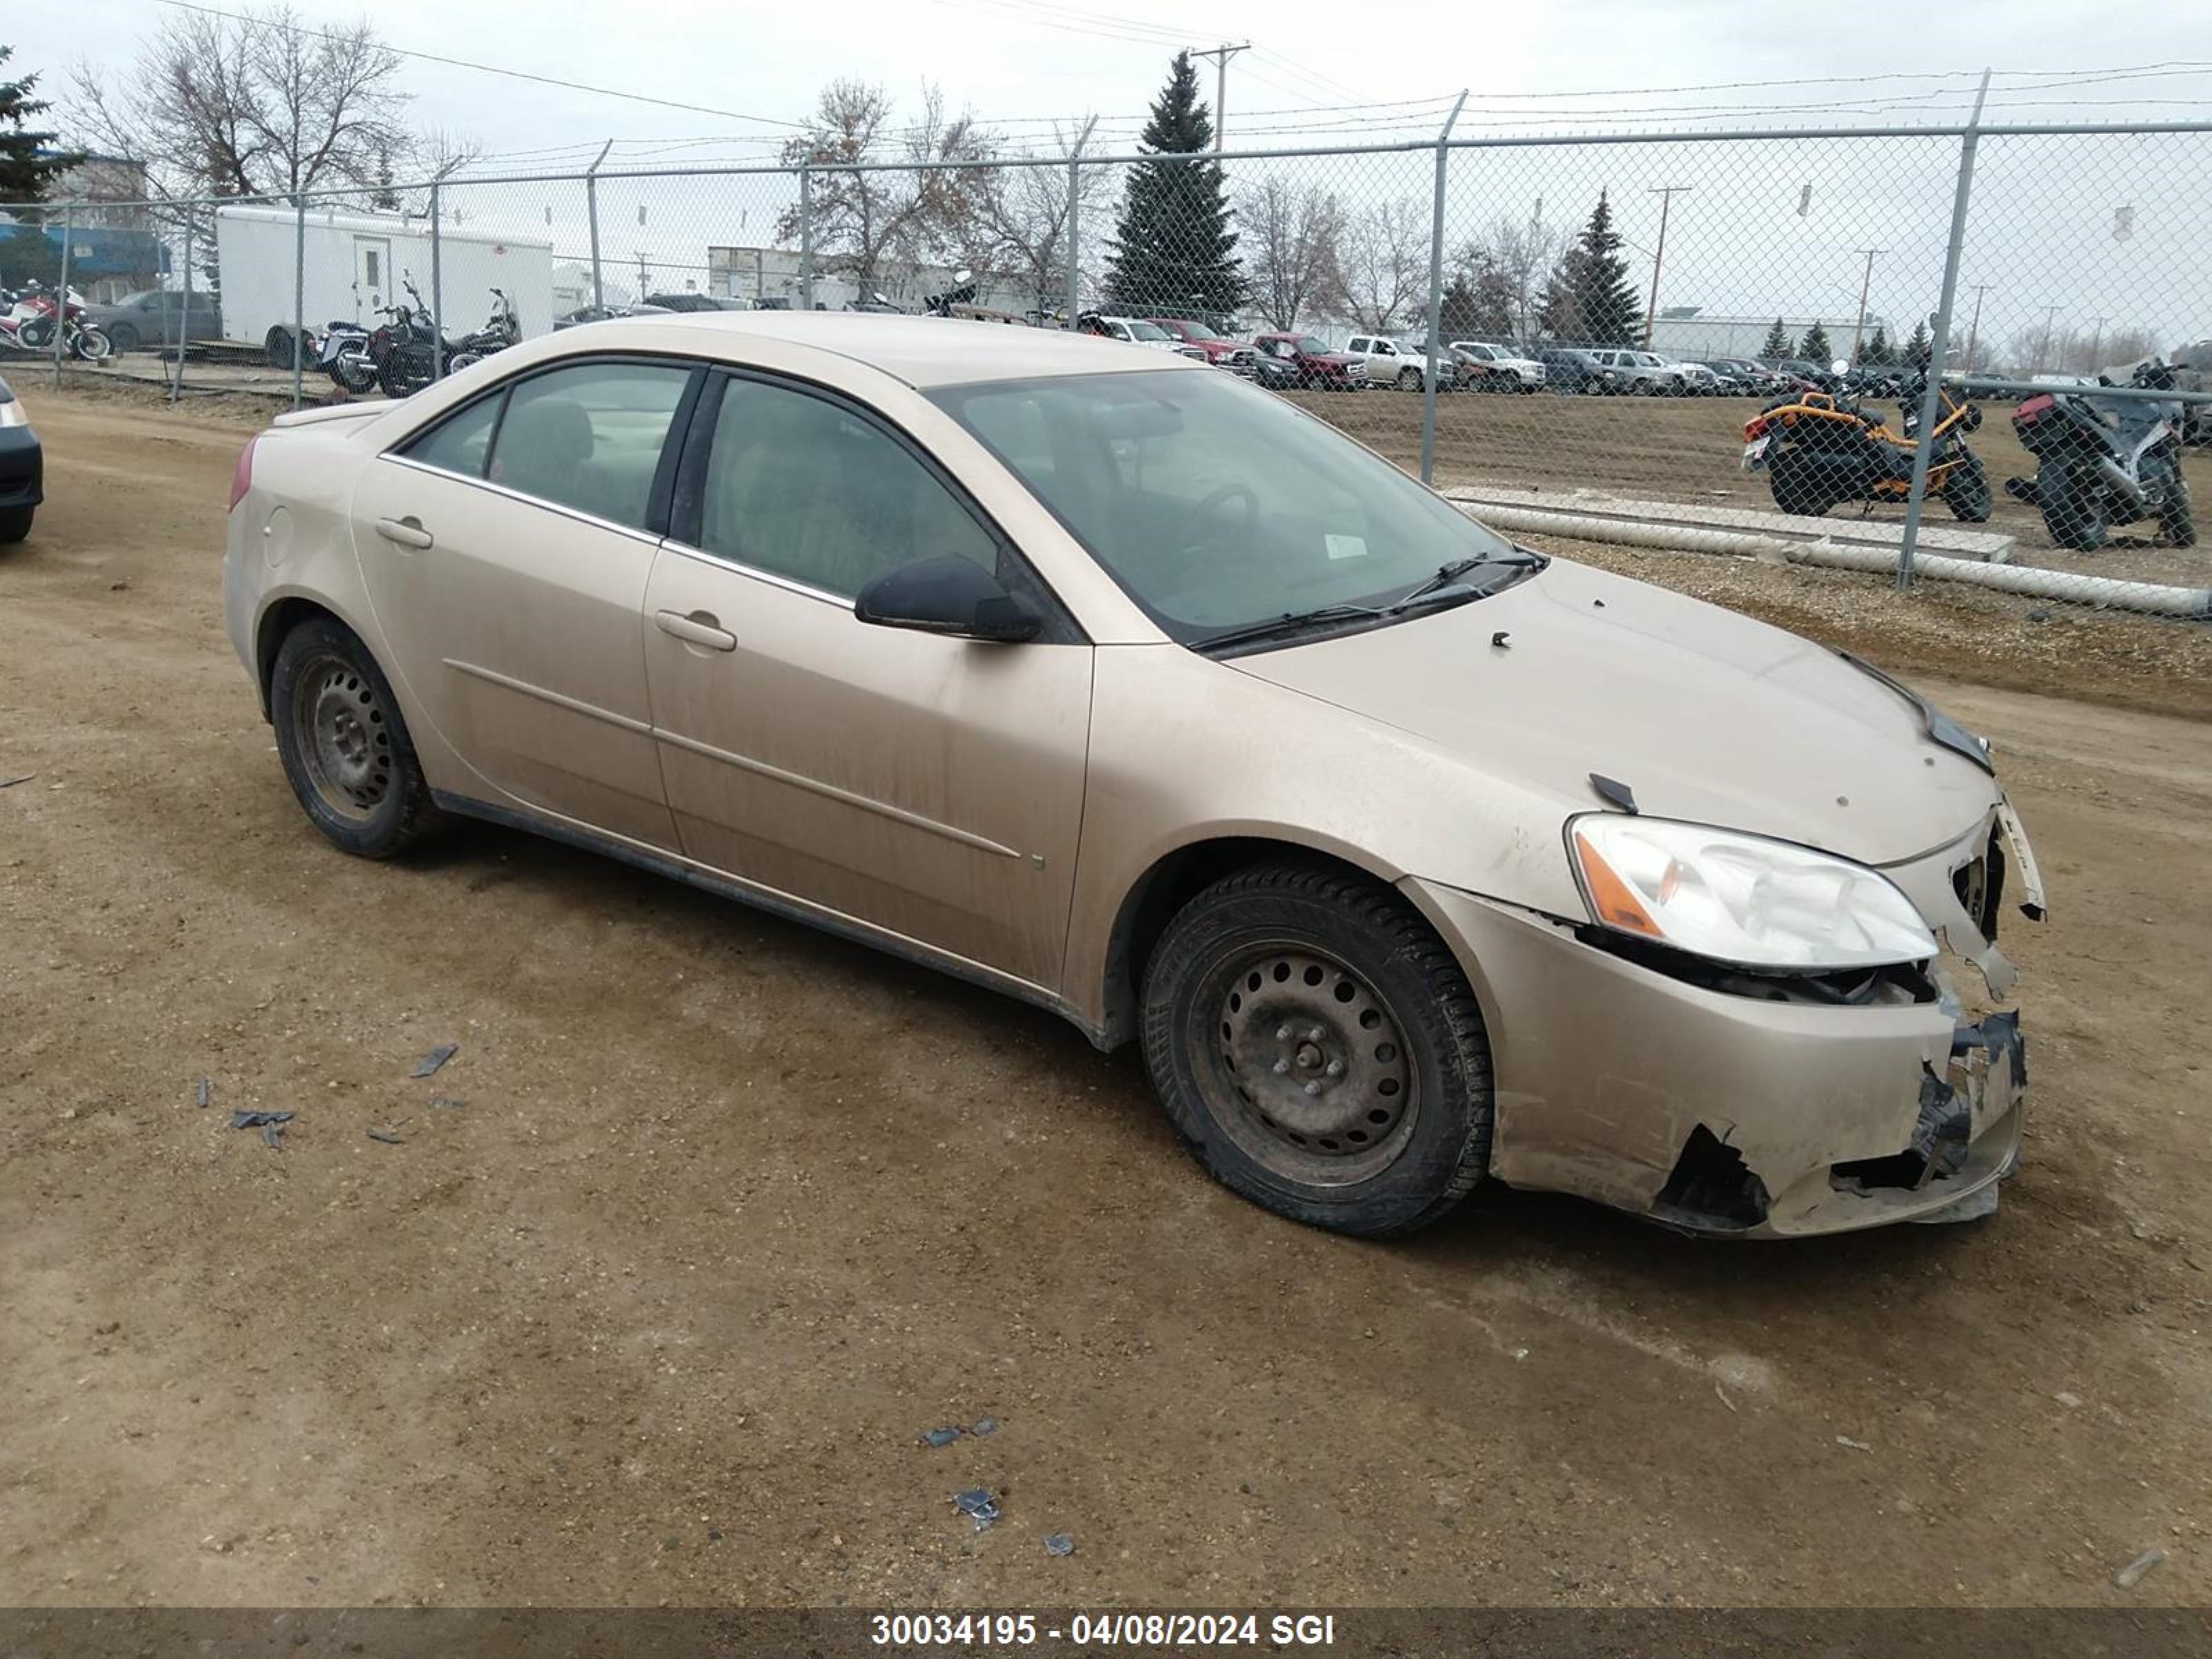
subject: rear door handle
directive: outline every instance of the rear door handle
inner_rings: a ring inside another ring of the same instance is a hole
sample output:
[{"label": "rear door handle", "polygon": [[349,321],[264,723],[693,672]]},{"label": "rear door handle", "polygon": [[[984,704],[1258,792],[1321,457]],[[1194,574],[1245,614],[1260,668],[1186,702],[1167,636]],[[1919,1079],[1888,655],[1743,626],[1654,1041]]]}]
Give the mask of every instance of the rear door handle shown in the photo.
[{"label": "rear door handle", "polygon": [[431,549],[434,544],[434,538],[413,517],[400,520],[380,518],[375,521],[375,532],[382,538],[402,546],[419,550]]},{"label": "rear door handle", "polygon": [[655,613],[655,623],[660,630],[686,642],[723,652],[734,652],[738,643],[736,636],[719,626],[718,617],[703,611],[686,615],[662,609]]}]

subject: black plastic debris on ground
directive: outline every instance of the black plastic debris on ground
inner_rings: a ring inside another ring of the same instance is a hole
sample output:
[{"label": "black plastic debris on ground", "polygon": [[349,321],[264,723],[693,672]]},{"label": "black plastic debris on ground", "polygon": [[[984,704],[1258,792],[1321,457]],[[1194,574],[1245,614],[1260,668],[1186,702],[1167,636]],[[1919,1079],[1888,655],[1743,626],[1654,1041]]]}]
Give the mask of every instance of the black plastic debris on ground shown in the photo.
[{"label": "black plastic debris on ground", "polygon": [[952,1500],[958,1510],[974,1520],[975,1531],[979,1533],[988,1528],[1000,1518],[1000,1513],[996,1499],[991,1492],[985,1488],[973,1488],[957,1492]]},{"label": "black plastic debris on ground", "polygon": [[432,1076],[459,1052],[459,1044],[448,1042],[437,1045],[416,1062],[410,1073],[411,1078],[422,1079]]},{"label": "black plastic debris on ground", "polygon": [[211,1103],[211,1083],[209,1079],[200,1078],[195,1085],[195,1105],[204,1109]]},{"label": "black plastic debris on ground", "polygon": [[925,1430],[921,1436],[921,1441],[932,1448],[940,1448],[951,1444],[961,1437],[963,1431],[957,1425]]},{"label": "black plastic debris on ground", "polygon": [[366,1132],[368,1138],[379,1143],[396,1146],[403,1144],[402,1138],[398,1134],[389,1130],[369,1127]]},{"label": "black plastic debris on ground", "polygon": [[1070,1534],[1063,1532],[1047,1535],[1043,1540],[1043,1547],[1048,1554],[1056,1557],[1065,1557],[1072,1555],[1075,1550],[1075,1541]]}]

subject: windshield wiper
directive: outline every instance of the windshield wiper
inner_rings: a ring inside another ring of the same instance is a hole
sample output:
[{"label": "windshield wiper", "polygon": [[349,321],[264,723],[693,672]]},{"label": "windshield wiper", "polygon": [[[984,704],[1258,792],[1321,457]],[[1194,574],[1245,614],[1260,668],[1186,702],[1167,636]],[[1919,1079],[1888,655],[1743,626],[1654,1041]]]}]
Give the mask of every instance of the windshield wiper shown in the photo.
[{"label": "windshield wiper", "polygon": [[1505,555],[1464,557],[1446,562],[1431,577],[1407,592],[1387,608],[1386,614],[1396,615],[1430,597],[1460,584],[1464,577],[1477,568],[1488,566],[1513,571],[1540,567],[1545,562],[1540,556],[1517,549]]},{"label": "windshield wiper", "polygon": [[1382,608],[1349,604],[1334,604],[1302,611],[1293,611],[1200,636],[1190,642],[1193,648],[1203,650],[1298,631],[1304,628],[1341,621],[1373,619],[1391,614]]}]

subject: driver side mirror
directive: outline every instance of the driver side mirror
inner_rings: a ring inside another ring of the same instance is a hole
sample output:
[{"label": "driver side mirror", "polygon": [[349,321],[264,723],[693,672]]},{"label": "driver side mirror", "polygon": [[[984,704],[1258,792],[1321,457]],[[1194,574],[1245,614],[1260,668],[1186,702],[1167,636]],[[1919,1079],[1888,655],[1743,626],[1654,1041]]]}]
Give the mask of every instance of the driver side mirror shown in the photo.
[{"label": "driver side mirror", "polygon": [[854,600],[854,615],[862,623],[1010,644],[1031,640],[1042,630],[1042,618],[1007,592],[993,574],[966,558],[947,556],[917,560],[895,568],[869,583]]}]

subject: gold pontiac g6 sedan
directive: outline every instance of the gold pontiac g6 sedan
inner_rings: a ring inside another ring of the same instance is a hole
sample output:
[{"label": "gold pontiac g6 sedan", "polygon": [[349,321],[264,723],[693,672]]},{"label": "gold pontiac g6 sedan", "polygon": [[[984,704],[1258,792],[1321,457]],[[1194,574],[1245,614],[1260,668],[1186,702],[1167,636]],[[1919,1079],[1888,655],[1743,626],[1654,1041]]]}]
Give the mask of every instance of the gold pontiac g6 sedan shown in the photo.
[{"label": "gold pontiac g6 sedan", "polygon": [[338,848],[369,858],[400,854],[450,813],[526,826],[924,962],[1060,1012],[1104,1048],[1139,1040],[1162,1102],[1203,1164],[1232,1189],[1297,1220],[1365,1235],[1405,1231],[1440,1217],[1485,1177],[1578,1194],[1702,1234],[1775,1237],[1987,1213],[2021,1143],[2024,1048],[2012,1013],[1965,1014],[2006,998],[2013,975],[1994,940],[2006,896],[2039,916],[2040,884],[1984,744],[1871,667],[1725,611],[1513,546],[1334,429],[1228,374],[1075,335],[860,315],[757,313],[604,322],[501,353],[413,398],[283,416],[240,456],[231,494],[224,605],[300,804]]}]

